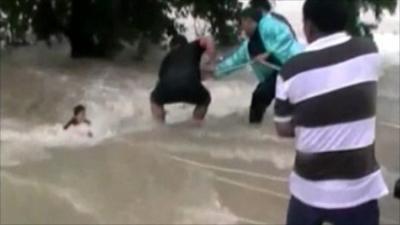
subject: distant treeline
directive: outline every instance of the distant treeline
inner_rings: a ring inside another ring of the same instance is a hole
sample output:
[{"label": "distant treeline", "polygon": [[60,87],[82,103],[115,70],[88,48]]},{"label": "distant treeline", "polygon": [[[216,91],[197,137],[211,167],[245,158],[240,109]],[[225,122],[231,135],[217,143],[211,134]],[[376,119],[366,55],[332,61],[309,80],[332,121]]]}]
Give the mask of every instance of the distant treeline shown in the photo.
[{"label": "distant treeline", "polygon": [[[156,43],[167,37],[183,31],[185,27],[178,23],[176,17],[184,18],[190,15],[206,21],[211,24],[209,32],[215,36],[222,44],[229,45],[237,42],[237,17],[243,6],[239,0],[0,0],[0,40],[5,40],[10,44],[27,44],[28,34],[34,34],[37,40],[49,41],[52,36],[66,36],[71,46],[71,57],[108,57],[120,48],[120,39],[131,43],[137,40],[149,40]],[[353,12],[353,19],[349,25],[349,30],[354,33],[358,33],[368,31],[368,26],[364,25],[359,22],[360,11],[370,9],[374,11],[377,19],[379,20],[384,10],[395,11],[397,0],[346,0],[352,2],[353,7],[348,9]]]}]

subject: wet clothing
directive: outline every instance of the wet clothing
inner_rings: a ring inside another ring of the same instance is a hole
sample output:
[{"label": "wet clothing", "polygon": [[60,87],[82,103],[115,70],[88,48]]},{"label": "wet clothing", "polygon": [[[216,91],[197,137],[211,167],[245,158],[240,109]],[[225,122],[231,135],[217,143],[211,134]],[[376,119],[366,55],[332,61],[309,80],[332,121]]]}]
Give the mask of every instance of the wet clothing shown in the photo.
[{"label": "wet clothing", "polygon": [[353,208],[335,209],[326,209],[316,208],[303,203],[299,200],[294,197],[292,197],[289,203],[289,209],[287,215],[287,225],[321,225],[325,222],[331,223],[335,225],[379,225],[379,216],[380,214],[377,200],[370,201]]},{"label": "wet clothing", "polygon": [[397,181],[395,185],[394,192],[394,197],[400,199],[400,179],[398,180]]},{"label": "wet clothing", "polygon": [[249,120],[250,123],[261,123],[263,119],[263,117],[267,108],[275,98],[275,93],[276,75],[268,77],[265,81],[264,81],[258,84],[257,88],[256,89],[253,93],[252,98],[250,109]]},{"label": "wet clothing", "polygon": [[[296,39],[287,22],[283,21],[269,12],[268,14],[264,15],[258,24],[258,28],[250,39],[243,42],[237,51],[217,65],[216,72],[216,78],[222,78],[227,76],[238,69],[237,65],[249,63],[253,58],[259,54],[266,53],[270,53],[270,57],[266,60],[277,65],[277,66],[281,66],[294,56],[300,53],[304,49]],[[258,63],[253,63],[251,66],[257,78],[260,82],[264,81],[267,77],[276,74],[274,70]]]},{"label": "wet clothing", "polygon": [[[66,125],[63,126],[64,130],[68,130],[70,126],[76,126],[80,124],[77,120],[76,118],[72,118]],[[88,125],[92,124],[91,123],[89,120],[85,120],[82,122]]]},{"label": "wet clothing", "polygon": [[270,14],[279,20],[285,23],[289,28],[293,35],[296,39],[297,41],[297,36],[294,29],[290,23],[284,16],[280,14],[275,12],[270,12],[272,13]]},{"label": "wet clothing", "polygon": [[376,127],[376,111],[377,89],[381,63],[381,58],[376,45],[371,39],[350,37],[346,32],[339,32],[319,39],[310,44],[303,53],[286,63],[277,79],[275,111],[275,122],[284,124],[291,123],[296,131],[296,154],[294,168],[290,177],[289,188],[292,195],[308,205],[315,207],[329,209],[337,209],[354,207],[372,200],[376,200],[389,193],[375,155]]},{"label": "wet clothing", "polygon": [[[217,65],[216,74],[216,78],[223,78],[238,69],[238,65],[249,63],[253,59],[260,54],[269,53],[268,62],[280,67],[292,57],[298,54],[302,51],[302,46],[298,43],[293,30],[287,20],[283,17],[274,13],[266,13],[258,23],[258,27],[252,36],[241,45],[237,51]],[[250,110],[249,119],[250,123],[261,123],[266,109],[275,97],[275,84],[278,71],[257,62],[251,64],[254,73],[260,82],[253,94]]]},{"label": "wet clothing", "polygon": [[[250,107],[249,118],[249,123],[261,123],[263,119],[265,112],[267,108],[271,103],[275,97],[275,90],[276,78],[279,71],[271,71],[270,75],[265,77],[263,81],[259,83],[254,92],[253,93]],[[261,54],[267,52],[258,29],[256,32],[250,39],[248,45],[248,51],[251,58],[253,58]],[[272,54],[267,60],[269,62],[275,65],[281,65],[280,61]],[[264,65],[253,65],[256,67],[260,67],[261,70]]]},{"label": "wet clothing", "polygon": [[160,82],[156,87],[151,96],[151,101],[159,105],[169,104],[181,102],[197,105],[207,105],[211,102],[211,98],[210,94],[206,88],[201,84],[192,84],[186,87],[177,87],[165,85],[161,85]]},{"label": "wet clothing", "polygon": [[188,44],[188,42],[185,36],[178,34],[177,34],[173,36],[170,42],[170,48],[172,48],[178,45],[183,45]]},{"label": "wet clothing", "polygon": [[172,50],[164,59],[161,65],[159,73],[159,80],[154,90],[151,95],[151,101],[159,105],[182,102],[199,105],[207,105],[210,103],[211,99],[210,95],[208,91],[201,82],[200,61],[205,49],[200,45],[200,41],[197,40]]}]

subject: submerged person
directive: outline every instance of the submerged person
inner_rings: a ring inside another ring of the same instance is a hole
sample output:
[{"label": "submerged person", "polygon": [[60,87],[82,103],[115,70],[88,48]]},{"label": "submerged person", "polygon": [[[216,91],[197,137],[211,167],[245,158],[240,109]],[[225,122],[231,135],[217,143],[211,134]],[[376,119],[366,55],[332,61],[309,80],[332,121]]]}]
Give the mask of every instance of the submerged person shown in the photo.
[{"label": "submerged person", "polygon": [[79,133],[85,135],[83,136],[93,137],[93,135],[90,129],[91,122],[87,119],[86,114],[86,110],[85,106],[81,105],[77,105],[79,106],[75,106],[73,110],[73,116],[68,123],[63,126],[64,130],[68,130],[73,127],[74,128],[78,128]]},{"label": "submerged person", "polygon": [[266,110],[275,97],[275,88],[276,78],[280,67],[291,58],[301,52],[303,48],[296,38],[294,33],[285,21],[281,21],[280,19],[268,12],[263,12],[257,8],[245,8],[241,14],[241,25],[248,39],[230,56],[220,62],[216,67],[214,76],[218,79],[225,77],[237,70],[240,69],[240,65],[244,65],[250,63],[259,83],[253,94],[251,102],[249,117],[249,122],[253,124],[261,124]]},{"label": "submerged person", "polygon": [[193,119],[196,124],[200,124],[205,118],[211,99],[209,91],[203,86],[202,81],[201,61],[203,54],[207,54],[209,62],[215,59],[215,50],[213,40],[206,37],[202,37],[192,42],[188,43],[184,36],[178,35],[171,40],[170,46],[171,50],[163,60],[159,72],[159,80],[155,88],[151,94],[151,109],[154,119],[159,122],[164,123],[166,115],[164,105],[176,103],[187,103],[195,105],[193,115]]}]

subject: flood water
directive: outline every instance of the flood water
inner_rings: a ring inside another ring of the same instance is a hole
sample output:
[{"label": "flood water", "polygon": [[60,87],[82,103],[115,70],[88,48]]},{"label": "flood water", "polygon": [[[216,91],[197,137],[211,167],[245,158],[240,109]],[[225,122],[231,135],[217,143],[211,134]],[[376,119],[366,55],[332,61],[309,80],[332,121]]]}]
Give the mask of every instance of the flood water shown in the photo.
[{"label": "flood water", "polygon": [[[60,46],[50,49],[41,45],[31,47],[8,50],[1,55],[1,187],[1,224],[8,224],[242,224],[284,224],[288,199],[287,178],[293,164],[293,142],[277,138],[273,129],[271,111],[267,113],[263,127],[252,127],[247,124],[247,110],[252,91],[256,84],[247,71],[242,71],[232,78],[222,81],[209,81],[205,84],[214,98],[206,124],[201,128],[196,128],[185,122],[190,119],[192,106],[179,104],[168,107],[168,126],[154,125],[151,120],[148,99],[157,77],[157,69],[163,53],[151,53],[145,62],[137,63],[124,56],[112,62],[97,60],[72,60],[68,58],[68,48]],[[385,65],[381,80],[378,104],[377,153],[386,180],[391,190],[396,179],[400,177],[399,168],[399,66],[397,53],[385,55]],[[71,116],[72,107],[80,103],[87,105],[88,115],[93,124],[94,140],[73,138],[62,131],[62,126]],[[388,196],[381,201],[382,224],[399,224],[399,202]]]}]

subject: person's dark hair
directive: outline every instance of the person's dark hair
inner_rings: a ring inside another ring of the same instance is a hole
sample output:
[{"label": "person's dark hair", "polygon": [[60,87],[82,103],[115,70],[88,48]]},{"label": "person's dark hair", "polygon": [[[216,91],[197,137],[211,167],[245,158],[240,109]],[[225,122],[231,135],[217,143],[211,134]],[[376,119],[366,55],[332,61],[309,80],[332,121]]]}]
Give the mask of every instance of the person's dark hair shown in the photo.
[{"label": "person's dark hair", "polygon": [[181,46],[188,44],[188,41],[185,36],[178,34],[174,36],[173,37],[170,42],[170,48],[173,48]]},{"label": "person's dark hair", "polygon": [[262,19],[263,15],[262,11],[258,9],[250,7],[247,7],[249,8],[245,8],[240,14],[240,17],[243,18],[249,18],[258,23],[261,19]]},{"label": "person's dark hair", "polygon": [[86,107],[82,105],[79,105],[75,106],[73,110],[74,116],[75,116],[82,112],[86,110],[85,108]]},{"label": "person's dark hair", "polygon": [[345,30],[350,16],[349,9],[349,5],[348,0],[306,0],[304,5],[303,10],[304,19],[311,21],[316,28],[321,32],[328,33],[332,33]]},{"label": "person's dark hair", "polygon": [[263,10],[269,12],[270,12],[272,8],[271,4],[269,0],[251,0],[250,2],[250,6],[254,8]]}]

